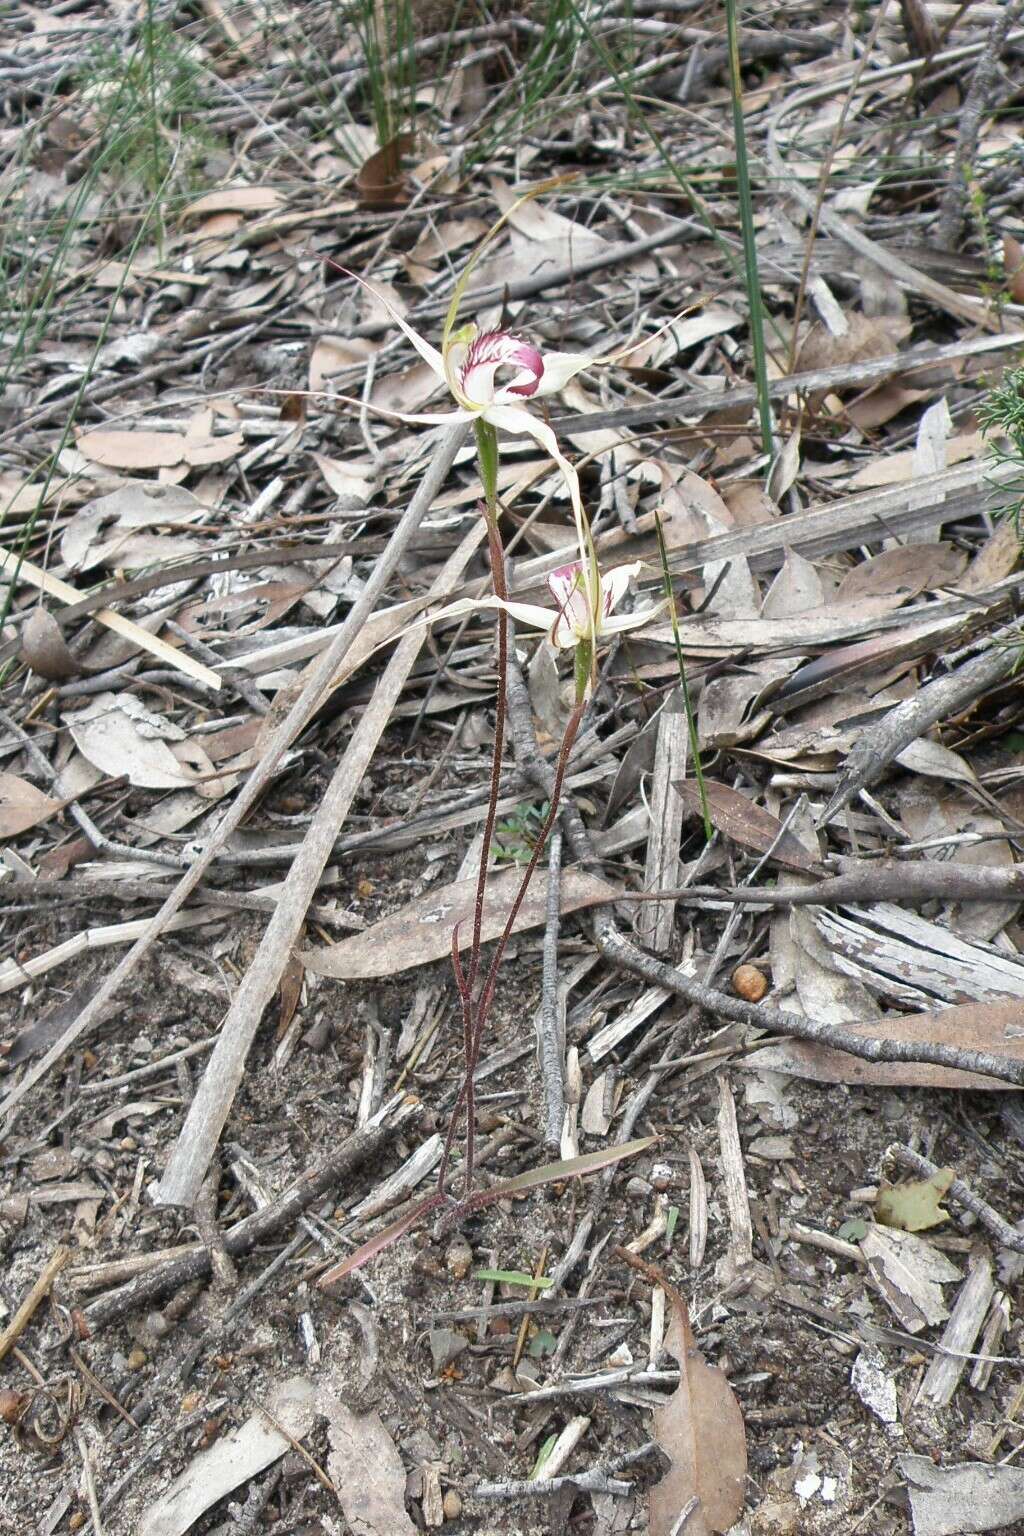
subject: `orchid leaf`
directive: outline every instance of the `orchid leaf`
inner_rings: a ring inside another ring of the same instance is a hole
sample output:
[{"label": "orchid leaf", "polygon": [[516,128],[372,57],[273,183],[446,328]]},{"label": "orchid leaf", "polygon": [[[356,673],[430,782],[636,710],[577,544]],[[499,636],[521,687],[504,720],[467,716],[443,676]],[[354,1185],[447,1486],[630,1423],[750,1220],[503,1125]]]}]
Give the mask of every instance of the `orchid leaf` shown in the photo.
[{"label": "orchid leaf", "polygon": [[417,1204],[325,1273],[318,1282],[318,1289],[328,1289],[347,1275],[363,1267],[370,1259],[404,1235],[421,1217],[428,1215],[441,1206],[445,1197],[436,1192]]},{"label": "orchid leaf", "polygon": [[543,1276],[535,1276],[523,1271],[491,1269],[481,1269],[473,1273],[473,1279],[524,1287],[528,1289],[549,1287],[554,1281],[549,1277]]},{"label": "orchid leaf", "polygon": [[495,1185],[470,1197],[466,1204],[471,1208],[560,1180],[583,1176],[635,1155],[656,1144],[658,1137],[646,1137],[629,1142],[542,1166]]}]

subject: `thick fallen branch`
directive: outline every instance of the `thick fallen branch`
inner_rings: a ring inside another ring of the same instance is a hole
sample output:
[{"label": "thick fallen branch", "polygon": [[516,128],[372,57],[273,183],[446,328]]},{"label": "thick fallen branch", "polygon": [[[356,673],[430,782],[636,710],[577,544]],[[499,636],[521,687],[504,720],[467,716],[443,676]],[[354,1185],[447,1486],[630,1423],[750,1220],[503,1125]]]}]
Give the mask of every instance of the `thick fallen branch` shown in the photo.
[{"label": "thick fallen branch", "polygon": [[1020,626],[1016,624],[993,635],[990,645],[981,653],[948,675],[935,680],[896,706],[860,738],[849,754],[841,783],[819,819],[819,826],[824,826],[862,790],[875,783],[895,758],[939,721],[968,707],[987,691],[1010,675],[1020,660]]},{"label": "thick fallen branch", "polygon": [[696,887],[621,895],[617,900],[633,902],[675,902],[679,904],[704,906],[714,902],[764,907],[831,906],[877,901],[921,903],[936,899],[947,901],[995,901],[1024,899],[1024,864],[1009,868],[967,866],[925,861],[893,865],[867,861],[861,867],[811,885],[766,887]]}]

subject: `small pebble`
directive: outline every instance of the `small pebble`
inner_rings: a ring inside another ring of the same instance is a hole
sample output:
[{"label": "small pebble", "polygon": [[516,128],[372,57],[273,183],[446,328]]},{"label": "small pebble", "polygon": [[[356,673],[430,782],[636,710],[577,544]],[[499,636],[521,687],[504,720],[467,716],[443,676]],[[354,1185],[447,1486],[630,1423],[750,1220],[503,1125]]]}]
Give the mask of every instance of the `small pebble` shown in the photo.
[{"label": "small pebble", "polygon": [[731,983],[734,991],[741,999],[753,1003],[761,1002],[768,990],[768,981],[763,972],[755,966],[746,964],[737,967],[732,976]]},{"label": "small pebble", "polygon": [[131,1350],[127,1358],[127,1366],[129,1370],[134,1371],[140,1370],[146,1363],[148,1358],[146,1353],[143,1349],[136,1347]]},{"label": "small pebble", "polygon": [[666,1163],[655,1163],[650,1170],[650,1183],[655,1190],[663,1191],[669,1188],[672,1182],[673,1176],[671,1167]]},{"label": "small pebble", "polygon": [[452,1240],[447,1249],[445,1257],[446,1266],[450,1275],[457,1280],[461,1280],[465,1278],[469,1271],[473,1261],[472,1250],[468,1241],[461,1235]]},{"label": "small pebble", "polygon": [[454,1521],[460,1517],[462,1510],[462,1501],[460,1496],[454,1489],[450,1489],[444,1494],[443,1505],[444,1517],[446,1521]]}]

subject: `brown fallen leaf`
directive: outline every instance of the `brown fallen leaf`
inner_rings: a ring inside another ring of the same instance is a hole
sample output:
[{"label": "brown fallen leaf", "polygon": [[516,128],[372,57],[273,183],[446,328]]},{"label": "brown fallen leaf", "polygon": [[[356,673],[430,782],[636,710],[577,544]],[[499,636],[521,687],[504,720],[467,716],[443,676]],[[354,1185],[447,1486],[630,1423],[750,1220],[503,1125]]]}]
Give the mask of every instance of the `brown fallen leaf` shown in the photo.
[{"label": "brown fallen leaf", "polygon": [[222,462],[237,455],[244,446],[244,439],[239,432],[216,437],[194,437],[175,432],[151,431],[97,430],[81,434],[77,440],[77,447],[84,457],[105,467],[138,470],[174,467],[180,465],[199,466]]},{"label": "brown fallen leaf", "polygon": [[402,158],[411,153],[415,143],[415,135],[406,131],[395,136],[374,153],[368,157],[357,174],[356,183],[361,202],[368,207],[385,207],[408,201],[410,196],[402,167]]},{"label": "brown fallen leaf", "polygon": [[705,1536],[728,1531],[743,1513],[747,1462],[745,1428],[740,1405],[724,1374],[705,1360],[696,1346],[684,1297],[661,1276],[661,1284],[672,1307],[672,1317],[665,1339],[665,1349],[679,1361],[680,1385],[665,1405],[652,1411],[654,1437],[672,1461],[669,1471],[650,1492],[649,1536],[671,1536],[684,1529],[688,1536]]},{"label": "brown fallen leaf", "polygon": [[29,782],[12,773],[0,773],[0,839],[12,837],[46,820],[62,808],[64,802],[50,797]]},{"label": "brown fallen leaf", "polygon": [[[904,1086],[1009,1090],[1014,1085],[974,1073],[926,1063],[870,1062],[812,1041],[789,1039],[753,1052],[743,1059],[743,1068],[773,1070],[817,1082],[869,1086]],[[935,1012],[851,1023],[845,1026],[869,1039],[943,1043],[988,1052],[1016,1061],[1024,1061],[1024,1001],[1019,999],[957,1005]]]},{"label": "brown fallen leaf", "polygon": [[[344,979],[388,976],[450,955],[453,929],[460,923],[460,949],[470,944],[476,881],[473,877],[430,892],[364,930],[330,947],[304,951],[299,958],[313,973]],[[561,883],[561,912],[565,913],[615,900],[619,889],[600,878],[576,867],[563,872]],[[482,935],[484,943],[499,937],[522,876],[522,870],[509,868],[489,877]],[[514,933],[542,925],[546,919],[546,882],[538,881],[531,886],[516,918]]]},{"label": "brown fallen leaf", "polygon": [[[705,780],[710,818],[714,827],[738,844],[759,854],[766,854],[771,847],[773,861],[804,873],[820,873],[820,867],[804,849],[793,834],[784,830],[780,821],[745,795],[718,781]],[[675,780],[672,785],[683,798],[692,814],[699,816],[701,812],[700,792],[695,780]]]},{"label": "brown fallen leaf", "polygon": [[910,321],[894,315],[868,316],[858,312],[847,314],[848,326],[846,334],[840,337],[833,336],[822,324],[814,324],[800,344],[797,367],[802,370],[813,370],[847,365],[889,355],[910,333]]},{"label": "brown fallen leaf", "polygon": [[263,213],[277,209],[283,204],[282,192],[270,186],[237,186],[217,189],[205,194],[182,210],[180,217],[184,220],[216,212]]},{"label": "brown fallen leaf", "polygon": [[33,610],[22,629],[21,646],[21,658],[38,676],[50,681],[65,681],[80,674],[83,668],[68,647],[56,618],[46,609],[39,604]]},{"label": "brown fallen leaf", "polygon": [[834,595],[835,603],[846,603],[889,594],[901,594],[907,597],[940,587],[950,586],[957,582],[967,566],[967,555],[946,541],[930,545],[916,545],[897,547],[870,558],[847,571]]}]

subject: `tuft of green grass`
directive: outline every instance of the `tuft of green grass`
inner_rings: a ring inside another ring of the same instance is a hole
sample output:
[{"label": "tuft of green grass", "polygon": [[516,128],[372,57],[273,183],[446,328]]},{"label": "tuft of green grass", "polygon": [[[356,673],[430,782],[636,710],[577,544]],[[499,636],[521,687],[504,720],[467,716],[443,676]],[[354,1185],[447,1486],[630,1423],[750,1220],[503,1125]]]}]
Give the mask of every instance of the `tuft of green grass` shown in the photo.
[{"label": "tuft of green grass", "polygon": [[1005,487],[1012,497],[1001,509],[1003,515],[1012,517],[1017,537],[1024,545],[1024,364],[1006,372],[1000,384],[990,390],[977,410],[979,423],[990,438],[988,449],[992,463],[1014,466],[1018,473]]},{"label": "tuft of green grass", "polygon": [[135,46],[128,55],[108,41],[96,44],[76,84],[81,97],[96,108],[98,157],[105,174],[132,183],[149,199],[172,183],[187,190],[194,188],[194,176],[213,143],[199,126],[207,103],[204,68],[187,36],[155,17],[152,0],[147,0]]},{"label": "tuft of green grass", "polygon": [[762,299],[754,225],[752,191],[743,112],[737,13],[737,0],[725,0],[731,97],[734,131],[734,149],[743,250],[745,284],[748,306],[759,419],[763,451],[770,456],[773,452],[773,422],[767,370],[767,355],[764,336],[764,307]]},{"label": "tuft of green grass", "polygon": [[417,78],[415,43],[415,18],[411,0],[357,0],[349,15],[362,45],[368,80],[368,103],[380,148],[391,143],[414,121]]}]

